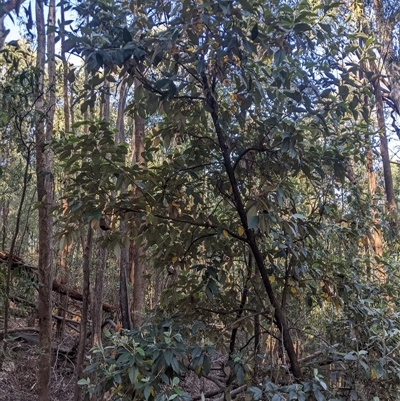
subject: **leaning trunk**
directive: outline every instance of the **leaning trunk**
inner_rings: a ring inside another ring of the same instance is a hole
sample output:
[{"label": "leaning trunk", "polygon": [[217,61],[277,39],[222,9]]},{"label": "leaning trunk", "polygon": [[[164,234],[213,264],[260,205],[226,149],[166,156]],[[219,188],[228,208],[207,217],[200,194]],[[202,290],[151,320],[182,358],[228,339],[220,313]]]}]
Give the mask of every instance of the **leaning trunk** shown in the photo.
[{"label": "leaning trunk", "polygon": [[232,197],[235,203],[237,213],[246,234],[247,242],[252,253],[257,267],[260,273],[263,284],[271,305],[274,309],[274,316],[276,324],[280,332],[282,340],[290,362],[291,371],[296,379],[301,379],[302,375],[300,367],[290,331],[285,310],[281,305],[272,287],[270,279],[264,258],[257,242],[257,238],[255,233],[252,229],[248,227],[246,212],[239,186],[231,160],[227,143],[220,121],[216,99],[217,97],[208,83],[207,77],[203,74],[203,90],[206,95],[206,101],[216,135],[223,160],[227,177],[229,181],[232,193]]}]

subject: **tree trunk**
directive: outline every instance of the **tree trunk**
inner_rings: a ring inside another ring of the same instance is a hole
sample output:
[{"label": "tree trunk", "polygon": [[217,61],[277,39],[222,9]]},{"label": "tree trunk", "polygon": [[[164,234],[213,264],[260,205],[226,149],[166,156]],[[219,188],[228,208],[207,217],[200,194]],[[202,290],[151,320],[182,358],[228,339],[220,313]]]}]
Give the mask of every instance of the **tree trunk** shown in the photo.
[{"label": "tree trunk", "polygon": [[[251,278],[252,255],[250,254],[248,259],[247,270],[247,275],[243,283],[243,288],[240,302],[239,307],[235,320],[237,321],[242,317],[247,300],[249,290],[248,286]],[[240,326],[235,326],[232,330],[230,339],[229,352],[229,358],[234,354],[237,334]]]},{"label": "tree trunk", "polygon": [[19,232],[21,220],[22,210],[25,200],[28,185],[29,177],[29,170],[31,159],[31,150],[29,146],[27,149],[26,163],[24,171],[23,184],[22,192],[18,208],[16,218],[15,228],[13,236],[11,241],[10,252],[10,256],[7,262],[7,269],[5,290],[4,299],[4,325],[3,348],[3,352],[0,358],[0,368],[2,364],[3,359],[6,354],[7,346],[8,334],[9,312],[9,302],[10,292],[11,274],[13,261],[13,257],[17,239]]},{"label": "tree trunk", "polygon": [[389,154],[385,120],[384,109],[381,87],[377,81],[374,86],[377,119],[380,139],[380,150],[382,161],[384,176],[386,200],[387,200],[388,210],[393,220],[392,224],[396,225],[397,219],[397,210],[393,182],[390,160]]},{"label": "tree trunk", "polygon": [[[394,2],[390,8],[384,11],[384,9],[382,0],[374,0],[373,3],[375,11],[375,24],[380,41],[380,47],[379,52],[384,65],[390,86],[390,92],[389,97],[393,104],[392,108],[400,115],[400,63],[399,58],[400,54],[398,46],[393,46],[393,38],[397,37],[397,33],[400,14],[400,6]],[[398,128],[396,132],[400,139],[400,131]]]},{"label": "tree trunk", "polygon": [[77,355],[77,360],[75,372],[75,380],[74,401],[81,401],[82,387],[77,384],[78,381],[81,377],[83,370],[83,365],[86,345],[87,329],[88,315],[90,291],[90,267],[92,247],[93,231],[91,224],[91,221],[89,223],[86,242],[83,255],[83,290],[82,315],[80,327],[79,344]]},{"label": "tree trunk", "polygon": [[[381,0],[374,0],[373,3],[375,11],[376,26],[381,44],[380,50],[380,56],[387,73],[391,88],[390,97],[392,101],[392,108],[398,113],[400,113],[400,97],[399,93],[400,87],[400,70],[397,59],[398,55],[394,54],[393,35],[397,22],[395,16],[400,16],[400,6],[393,7],[390,15],[385,16],[383,5]],[[378,68],[375,62],[371,62],[371,68],[376,78],[373,84],[376,103],[376,110],[378,126],[380,138],[380,147],[384,176],[386,200],[387,200],[388,210],[392,220],[391,224],[396,227],[396,231],[398,230],[397,211],[397,205],[394,190],[388,146],[384,108],[383,97],[380,82],[381,71]],[[397,128],[396,133],[400,137],[400,132]]]},{"label": "tree trunk", "polygon": [[[46,139],[47,143],[51,142],[53,134],[53,129],[54,117],[56,105],[56,76],[55,53],[55,0],[49,0],[48,7],[48,21],[47,44],[47,55],[48,77],[48,95],[49,97],[48,102],[48,106],[46,123]],[[53,154],[49,152],[49,157],[53,158]],[[53,163],[53,160],[50,161]]]},{"label": "tree trunk", "polygon": [[40,345],[38,383],[38,398],[42,401],[50,401],[50,379],[51,357],[51,325],[52,321],[51,312],[52,308],[51,299],[52,270],[53,262],[53,247],[51,210],[53,203],[53,192],[52,165],[53,159],[49,145],[49,139],[46,135],[45,126],[44,81],[45,53],[45,46],[46,40],[44,14],[43,10],[44,4],[43,0],[36,0],[37,51],[37,68],[39,72],[35,108],[36,112],[35,132],[36,142],[36,166],[39,221],[39,248],[38,271],[39,290],[38,313],[40,331],[39,335]]},{"label": "tree trunk", "polygon": [[[92,301],[92,345],[95,346],[101,344],[102,338],[102,333],[101,329],[102,321],[103,292],[104,286],[103,288],[104,275],[106,267],[107,256],[108,252],[107,249],[103,248],[99,245],[98,252],[98,258],[96,272],[95,284],[94,291],[94,295]],[[102,234],[99,233],[99,239],[102,239]]]},{"label": "tree trunk", "polygon": [[[124,246],[122,246],[119,261],[119,269],[120,273],[119,277],[120,291],[119,296],[121,313],[122,327],[128,329],[132,329],[132,322],[130,314],[130,304],[128,286],[128,272],[129,262],[128,249]],[[117,121],[117,133],[116,142],[117,144],[124,143],[125,141],[124,113],[127,93],[127,85],[124,79],[120,85]],[[120,224],[120,230],[122,237],[128,237],[128,228],[126,221],[122,220]],[[126,185],[124,183],[121,188],[121,194],[125,193],[127,197]]]},{"label": "tree trunk", "polygon": [[220,122],[220,118],[218,114],[218,106],[216,100],[216,96],[210,87],[206,76],[204,74],[203,79],[203,89],[206,96],[206,100],[220,148],[226,172],[232,192],[238,216],[245,231],[248,245],[253,255],[257,267],[260,273],[264,287],[271,304],[275,311],[274,316],[276,324],[280,332],[290,363],[290,369],[296,379],[301,379],[302,375],[296,352],[293,343],[289,328],[285,311],[281,306],[272,287],[264,260],[264,258],[258,246],[256,236],[254,231],[248,227],[246,212],[233,167],[223,131]]},{"label": "tree trunk", "polygon": [[1,250],[5,252],[7,236],[8,228],[8,222],[9,206],[9,202],[10,201],[6,200],[2,203],[1,211],[2,221],[2,233]]},{"label": "tree trunk", "polygon": [[[131,244],[131,248],[130,253],[132,257],[132,266],[131,281],[133,285],[133,303],[132,307],[133,323],[134,327],[139,327],[143,322],[143,312],[145,308],[145,302],[146,284],[144,276],[147,269],[146,263],[144,258],[145,254],[144,245],[137,242]],[[144,151],[145,125],[145,120],[138,115],[135,119],[134,131],[132,143],[134,149],[132,155],[132,163],[143,164],[145,161],[142,155]],[[141,84],[136,78],[134,83],[136,88]],[[135,222],[137,230],[139,230],[140,221],[136,220]],[[135,190],[134,197],[140,196],[137,190]]]},{"label": "tree trunk", "polygon": [[[376,202],[374,199],[376,192],[376,179],[373,167],[373,154],[369,143],[370,141],[369,137],[366,138],[367,143],[366,152],[366,164],[368,179],[368,184],[369,194],[372,202],[370,210],[373,224],[374,224],[372,232],[368,235],[368,239],[372,247],[375,256],[380,258],[382,255],[382,234],[380,228],[378,228],[378,221],[376,215],[376,211],[377,207]],[[379,281],[384,282],[386,279],[386,275],[382,269],[379,265],[377,268],[377,274]],[[371,270],[371,266],[368,266],[367,274],[370,278],[372,272]]]},{"label": "tree trunk", "polygon": [[[68,309],[68,294],[59,294],[59,298],[60,306],[57,313],[62,319],[57,320],[56,335],[58,339],[63,339],[64,335],[65,326],[65,322],[66,312]],[[60,281],[62,286],[68,290],[68,271],[67,258],[72,248],[72,244],[66,243],[61,251],[60,260],[60,266],[61,274]],[[63,198],[62,205],[63,211],[66,211],[68,207],[67,201]]]},{"label": "tree trunk", "polygon": [[[98,231],[98,256],[94,290],[92,300],[92,345],[96,346],[102,343],[102,313],[104,285],[104,277],[106,266],[108,251],[106,248],[102,248],[101,244],[104,237],[103,232],[100,228]],[[105,93],[104,103],[100,105],[101,114],[100,118],[108,122],[110,117],[110,101],[109,82],[106,80],[104,81]]]},{"label": "tree trunk", "polygon": [[[69,70],[68,69],[68,65],[65,54],[65,36],[63,32],[61,32],[61,56],[63,67],[63,99],[64,121],[64,132],[70,132],[70,110],[68,92],[68,80],[67,78]],[[62,30],[66,29],[65,28],[65,3],[64,5],[65,0],[61,0],[61,20]]]},{"label": "tree trunk", "polygon": [[[65,36],[63,32],[61,32],[61,58],[63,66],[63,100],[64,122],[64,132],[70,132],[70,113],[68,91],[68,81],[67,77],[68,73],[68,65],[65,54]],[[57,314],[63,318],[63,320],[57,320],[56,336],[60,339],[64,338],[65,323],[66,311],[68,308],[68,295],[59,294],[60,307]],[[66,244],[61,251],[60,260],[61,275],[60,279],[63,286],[68,286],[68,272],[67,257],[71,249],[72,244]],[[64,0],[61,0],[61,29],[65,30],[65,7]],[[65,198],[62,202],[62,208],[65,212],[68,206]]]},{"label": "tree trunk", "polygon": [[25,244],[24,240],[29,226],[29,222],[32,210],[35,203],[36,191],[37,190],[33,191],[32,192],[31,198],[28,204],[28,209],[26,214],[24,228],[21,235],[18,248],[16,251],[16,255],[21,255],[23,246]]}]

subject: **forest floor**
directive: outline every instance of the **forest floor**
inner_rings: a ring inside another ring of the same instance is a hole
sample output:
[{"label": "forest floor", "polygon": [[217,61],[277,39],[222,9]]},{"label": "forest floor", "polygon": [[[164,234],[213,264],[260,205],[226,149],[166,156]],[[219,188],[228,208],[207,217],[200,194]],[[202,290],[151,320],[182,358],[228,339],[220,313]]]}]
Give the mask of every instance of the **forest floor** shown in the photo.
[{"label": "forest floor", "polygon": [[[39,350],[37,346],[38,339],[38,335],[29,331],[24,330],[26,323],[21,319],[11,319],[11,327],[12,333],[8,345],[4,361],[0,371],[0,401],[38,401],[37,392],[37,375],[39,367]],[[52,358],[51,381],[51,399],[54,401],[69,401],[73,399],[74,384],[73,381],[74,365],[72,361],[67,359],[60,353],[54,352]],[[71,335],[65,337],[64,345],[75,340]]]},{"label": "forest floor", "polygon": [[[38,401],[37,390],[37,377],[39,365],[38,333],[26,328],[27,324],[24,318],[11,319],[11,338],[8,343],[5,359],[0,370],[0,401]],[[53,340],[53,346],[51,376],[51,401],[72,401],[75,384],[74,377],[75,361],[65,356],[65,350],[72,348],[77,339],[77,332],[68,331],[62,343],[57,345]],[[194,373],[186,376],[181,382],[181,388],[192,396],[194,400],[199,399],[201,393],[209,395],[206,399],[221,400],[221,393],[215,394],[218,387],[216,383],[223,383],[220,370],[216,368],[219,372],[211,373],[208,379],[204,378],[199,379]],[[224,357],[213,362],[220,367]],[[108,401],[107,396],[104,401]]]},{"label": "forest floor", "polygon": [[[37,401],[37,376],[39,355],[37,347],[24,343],[16,344],[10,343],[12,349],[7,356],[0,373],[0,401]],[[51,389],[51,399],[55,401],[69,401],[73,399],[73,392],[74,388],[73,381],[73,368],[67,368],[56,363],[52,366]]]}]

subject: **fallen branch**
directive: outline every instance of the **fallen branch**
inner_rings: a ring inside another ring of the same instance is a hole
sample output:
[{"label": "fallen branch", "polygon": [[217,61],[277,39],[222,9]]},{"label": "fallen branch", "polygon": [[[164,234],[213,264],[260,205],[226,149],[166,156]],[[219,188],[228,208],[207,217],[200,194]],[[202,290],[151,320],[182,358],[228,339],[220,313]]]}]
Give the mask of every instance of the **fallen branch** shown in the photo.
[{"label": "fallen branch", "polygon": [[[67,295],[71,298],[82,302],[83,298],[82,294],[75,290],[64,288],[66,287],[56,280],[53,280],[52,290],[63,295]],[[28,270],[37,270],[36,267],[25,264],[21,258],[13,254],[12,258],[12,262],[11,269],[18,268],[22,268]],[[104,312],[114,313],[117,309],[112,305],[103,303],[102,308]],[[10,253],[0,251],[0,262],[7,262],[10,256]]]},{"label": "fallen branch", "polygon": [[198,396],[193,397],[192,400],[195,401],[202,399],[202,395],[203,395],[204,399],[207,399],[212,397],[216,395],[218,395],[223,392],[223,389],[217,389],[219,390],[210,391],[204,394]]},{"label": "fallen branch", "polygon": [[65,319],[65,323],[73,330],[79,333],[81,329],[77,328],[80,326],[80,321],[75,321],[71,319],[64,318],[60,316],[54,315],[52,315],[52,318],[59,321],[64,321]]},{"label": "fallen branch", "polygon": [[[66,287],[56,280],[54,280],[53,283],[52,290],[63,295],[67,295],[71,298],[82,302],[83,298],[82,294],[75,290],[64,288]],[[109,304],[103,303],[102,308],[105,312],[113,313],[117,310],[114,306]]]},{"label": "fallen branch", "polygon": [[299,363],[303,363],[311,360],[317,357],[327,353],[328,352],[329,354],[332,348],[337,348],[339,345],[339,343],[333,345],[326,350],[320,350],[313,353],[303,358],[299,359]]},{"label": "fallen branch", "polygon": [[118,327],[117,326],[117,324],[113,321],[110,319],[106,319],[103,323],[101,327],[102,329],[108,324],[109,324],[114,328]]},{"label": "fallen branch", "polygon": [[[29,271],[30,270],[37,270],[37,268],[33,266],[25,264],[21,258],[13,254],[12,258],[11,269],[13,270],[17,268],[22,268]],[[0,262],[7,263],[10,256],[11,255],[7,252],[0,251]]]},{"label": "fallen branch", "polygon": [[[243,385],[235,389],[230,392],[230,397],[231,399],[234,398],[241,393],[247,388],[247,385]],[[225,399],[225,395],[215,400],[218,401],[223,401]]]},{"label": "fallen branch", "polygon": [[[22,327],[20,328],[12,329],[8,330],[8,335],[11,335],[16,333],[27,332],[32,332],[39,333],[39,328],[31,327]],[[0,332],[0,340],[2,340],[4,335],[4,331]]]},{"label": "fallen branch", "polygon": [[[219,387],[222,391],[225,385],[225,384],[217,378],[207,375],[202,374],[202,378],[204,378],[212,382],[218,386]],[[195,369],[190,365],[186,367],[191,371],[195,372]]]},{"label": "fallen branch", "polygon": [[9,298],[12,302],[17,303],[21,303],[25,306],[27,306],[31,308],[36,309],[37,307],[37,305],[23,298],[22,298],[15,296],[10,296]]}]

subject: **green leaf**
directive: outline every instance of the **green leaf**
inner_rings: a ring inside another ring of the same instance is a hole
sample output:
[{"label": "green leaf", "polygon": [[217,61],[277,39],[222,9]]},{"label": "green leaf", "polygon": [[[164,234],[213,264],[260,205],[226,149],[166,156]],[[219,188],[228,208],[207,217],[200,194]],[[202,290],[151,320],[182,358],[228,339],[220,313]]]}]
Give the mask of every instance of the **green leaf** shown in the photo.
[{"label": "green leaf", "polygon": [[256,387],[249,387],[247,391],[252,395],[252,400],[257,401],[261,399],[262,397],[262,390],[260,388]]},{"label": "green leaf", "polygon": [[259,217],[257,214],[256,216],[252,216],[248,221],[248,228],[251,229],[255,230],[258,229],[259,223]]},{"label": "green leaf", "polygon": [[170,381],[168,377],[165,373],[161,373],[160,377],[165,384],[168,385],[170,384]]},{"label": "green leaf", "polygon": [[299,33],[312,30],[312,27],[308,24],[304,23],[300,23],[296,25],[295,25],[293,29],[295,33]]},{"label": "green leaf", "polygon": [[173,353],[171,349],[169,348],[167,348],[164,353],[164,358],[166,362],[167,366],[170,366],[172,362],[173,358]]},{"label": "green leaf", "polygon": [[282,49],[278,49],[274,54],[274,62],[277,67],[280,66],[285,59],[286,58],[286,54],[284,50]]},{"label": "green leaf", "polygon": [[314,391],[314,395],[316,399],[316,401],[325,401],[325,397],[324,396],[319,389],[315,389]]},{"label": "green leaf", "polygon": [[321,23],[319,24],[324,31],[330,35],[332,34],[331,27],[331,25],[323,23]]},{"label": "green leaf", "polygon": [[244,382],[244,371],[242,366],[241,365],[237,365],[235,369],[237,381],[239,385],[242,385]]},{"label": "green leaf", "polygon": [[258,36],[258,24],[256,23],[253,27],[251,31],[251,39],[254,41]]},{"label": "green leaf", "polygon": [[204,372],[207,376],[210,372],[211,368],[211,361],[210,359],[206,354],[204,358],[203,369]]},{"label": "green leaf", "polygon": [[129,31],[125,26],[123,29],[123,39],[125,43],[131,42],[132,40],[132,36]]},{"label": "green leaf", "polygon": [[137,381],[138,373],[139,375],[139,370],[135,367],[130,367],[128,371],[128,374],[130,382],[132,385]]},{"label": "green leaf", "polygon": [[196,71],[200,74],[202,74],[205,69],[206,65],[205,61],[203,58],[199,60],[196,66]]},{"label": "green leaf", "polygon": [[333,90],[329,88],[324,90],[323,90],[320,95],[321,98],[328,98],[330,94],[332,91]]},{"label": "green leaf", "polygon": [[173,358],[171,362],[171,366],[175,373],[180,374],[180,369],[178,360],[175,358]]},{"label": "green leaf", "polygon": [[75,82],[76,78],[75,73],[75,69],[71,69],[66,76],[67,80],[71,83]]},{"label": "green leaf", "polygon": [[85,101],[81,104],[80,109],[81,113],[83,114],[87,111],[88,105],[89,105],[87,101]]},{"label": "green leaf", "polygon": [[339,93],[345,101],[349,94],[349,87],[345,85],[340,85],[339,88]]},{"label": "green leaf", "polygon": [[143,393],[146,400],[148,400],[150,396],[151,390],[151,389],[150,385],[146,384],[144,388],[144,392]]},{"label": "green leaf", "polygon": [[353,361],[357,360],[357,356],[353,353],[355,352],[350,352],[343,357],[345,361],[346,360]]}]

